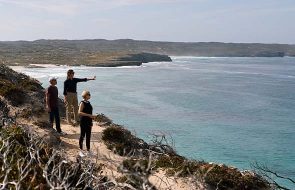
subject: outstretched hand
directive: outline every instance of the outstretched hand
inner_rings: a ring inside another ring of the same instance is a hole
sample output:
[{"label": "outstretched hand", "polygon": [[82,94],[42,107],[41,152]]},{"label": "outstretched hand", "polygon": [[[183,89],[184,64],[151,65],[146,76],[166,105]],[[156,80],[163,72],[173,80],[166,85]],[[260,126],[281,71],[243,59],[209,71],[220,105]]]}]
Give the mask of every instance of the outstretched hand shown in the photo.
[{"label": "outstretched hand", "polygon": [[94,78],[87,78],[87,82],[89,80],[96,80],[96,76],[92,77]]}]

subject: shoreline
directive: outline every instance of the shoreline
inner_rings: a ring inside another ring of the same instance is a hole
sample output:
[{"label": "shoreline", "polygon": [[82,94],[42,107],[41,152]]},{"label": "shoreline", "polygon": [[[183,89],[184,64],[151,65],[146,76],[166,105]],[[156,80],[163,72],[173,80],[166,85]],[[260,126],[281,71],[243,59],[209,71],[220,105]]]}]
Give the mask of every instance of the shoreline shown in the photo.
[{"label": "shoreline", "polygon": [[293,58],[292,56],[276,57],[253,57],[241,56],[243,57],[235,56],[221,56],[217,57],[213,56],[181,56],[169,55],[167,56],[171,58],[171,61],[156,61],[142,62],[144,63],[134,61],[134,63],[130,62],[122,61],[118,61],[113,63],[93,64],[89,65],[81,64],[49,64],[43,63],[45,64],[39,63],[32,63],[24,64],[16,63],[4,64],[12,68],[49,68],[70,67],[88,67],[107,68],[118,68],[131,67],[135,67],[133,68],[144,66],[144,64],[153,63],[167,63],[175,61],[177,61],[177,59],[251,59],[255,58],[260,59],[272,59],[276,58],[283,59]]}]

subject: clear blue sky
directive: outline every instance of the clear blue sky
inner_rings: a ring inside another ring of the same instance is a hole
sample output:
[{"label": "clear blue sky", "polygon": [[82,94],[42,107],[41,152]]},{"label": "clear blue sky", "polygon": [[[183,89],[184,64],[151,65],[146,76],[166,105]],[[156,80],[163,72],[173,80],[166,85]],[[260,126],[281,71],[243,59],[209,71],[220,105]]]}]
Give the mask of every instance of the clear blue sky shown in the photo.
[{"label": "clear blue sky", "polygon": [[15,40],[60,39],[125,39],[127,38],[141,40],[164,41],[203,42],[215,41],[222,42],[247,42],[270,43],[282,43],[295,44],[295,0],[0,0],[0,41]]}]

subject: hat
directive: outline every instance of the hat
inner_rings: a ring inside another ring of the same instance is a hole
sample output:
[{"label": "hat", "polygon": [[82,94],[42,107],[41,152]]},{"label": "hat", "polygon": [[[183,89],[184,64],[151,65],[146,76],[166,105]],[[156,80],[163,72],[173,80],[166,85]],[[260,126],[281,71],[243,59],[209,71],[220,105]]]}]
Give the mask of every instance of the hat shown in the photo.
[{"label": "hat", "polygon": [[57,80],[59,78],[57,77],[50,77],[48,81],[51,82],[53,80]]}]

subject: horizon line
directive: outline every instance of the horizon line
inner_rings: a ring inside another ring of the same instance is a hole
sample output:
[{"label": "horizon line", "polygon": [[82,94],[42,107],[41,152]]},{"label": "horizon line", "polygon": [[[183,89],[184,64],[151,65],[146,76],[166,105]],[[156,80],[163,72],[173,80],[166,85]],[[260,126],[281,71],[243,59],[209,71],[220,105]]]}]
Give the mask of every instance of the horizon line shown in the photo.
[{"label": "horizon line", "polygon": [[162,40],[164,41],[152,40],[148,40],[136,39],[126,38],[112,39],[94,38],[90,38],[72,39],[52,38],[50,39],[51,38],[45,39],[47,38],[40,38],[42,39],[30,40],[0,40],[0,42],[27,42],[46,41],[88,41],[86,40],[93,41],[97,40],[114,41],[126,40],[134,41],[151,42],[170,43],[215,43],[234,44],[258,44],[277,45],[295,45],[295,42],[294,44],[290,43],[285,43],[261,42],[230,42],[212,41],[170,41]]}]

